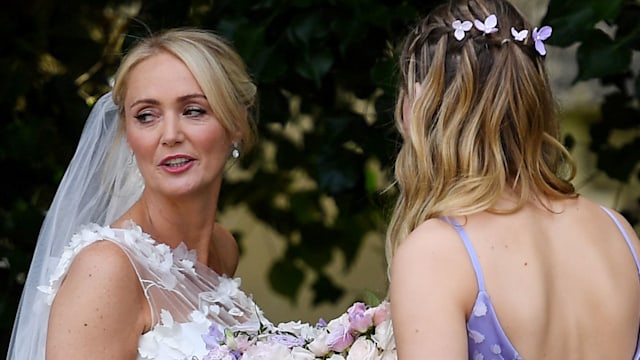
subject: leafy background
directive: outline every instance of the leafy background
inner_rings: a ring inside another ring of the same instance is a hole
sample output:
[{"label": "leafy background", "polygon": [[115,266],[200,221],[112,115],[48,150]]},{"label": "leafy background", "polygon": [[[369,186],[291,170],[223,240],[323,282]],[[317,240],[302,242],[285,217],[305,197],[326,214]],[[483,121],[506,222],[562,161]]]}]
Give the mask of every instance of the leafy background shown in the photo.
[{"label": "leafy background", "polygon": [[[327,269],[336,252],[345,258],[346,269],[362,248],[366,235],[383,232],[393,192],[382,192],[389,183],[389,172],[399,140],[392,127],[395,76],[395,47],[412,23],[434,5],[435,1],[349,0],[224,0],[158,1],[9,0],[0,14],[0,29],[5,36],[0,44],[0,166],[2,170],[0,200],[0,278],[4,288],[0,295],[0,349],[6,349],[23,282],[42,219],[64,170],[73,153],[85,119],[95,98],[108,90],[109,81],[122,53],[134,39],[165,27],[196,26],[211,29],[231,39],[251,69],[260,89],[259,147],[230,171],[219,206],[222,212],[241,203],[260,222],[279,234],[285,250],[271,265],[267,276],[274,291],[295,302],[310,273],[314,305],[333,303],[345,296],[345,289]],[[619,195],[615,204],[633,224],[637,224],[640,195],[638,188],[640,153],[638,50],[640,45],[640,2],[625,0],[596,0],[578,1],[550,0],[543,23],[555,26],[550,44],[572,50],[579,68],[574,83],[597,82],[606,90],[595,114],[580,119],[589,130],[588,147],[596,165],[593,175],[610,179]],[[568,133],[565,142],[572,149],[580,140]],[[244,249],[243,230],[235,233]]]}]

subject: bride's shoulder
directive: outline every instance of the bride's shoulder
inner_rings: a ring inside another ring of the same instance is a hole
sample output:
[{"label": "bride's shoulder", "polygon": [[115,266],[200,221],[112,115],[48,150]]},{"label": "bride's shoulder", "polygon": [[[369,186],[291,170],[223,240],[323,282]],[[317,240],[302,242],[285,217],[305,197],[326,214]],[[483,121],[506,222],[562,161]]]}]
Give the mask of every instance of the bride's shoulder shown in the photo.
[{"label": "bride's shoulder", "polygon": [[66,278],[73,278],[74,274],[82,274],[83,277],[91,278],[90,281],[95,284],[118,283],[128,282],[137,285],[138,279],[134,268],[128,256],[122,248],[122,247],[112,241],[101,239],[84,247],[75,257],[71,263],[67,272]]},{"label": "bride's shoulder", "polygon": [[[55,325],[71,316],[76,316],[86,322],[84,331],[95,331],[96,326],[100,327],[103,334],[107,336],[122,336],[123,332],[128,333],[127,337],[132,336],[149,327],[150,317],[146,308],[146,299],[137,274],[126,253],[114,242],[106,240],[101,240],[92,243],[82,249],[73,260],[59,287],[51,308],[52,320]],[[92,329],[86,328],[88,323]]]},{"label": "bride's shoulder", "polygon": [[[38,289],[48,295],[47,301],[50,305],[62,283],[71,273],[88,274],[92,277],[97,276],[123,276],[127,274],[136,274],[125,249],[127,248],[126,242],[135,243],[139,240],[133,240],[138,237],[135,230],[129,230],[113,229],[107,226],[102,226],[95,224],[87,224],[79,229],[68,242],[64,248],[56,267],[50,277],[47,285],[38,286]],[[92,280],[97,281],[97,278]]]}]

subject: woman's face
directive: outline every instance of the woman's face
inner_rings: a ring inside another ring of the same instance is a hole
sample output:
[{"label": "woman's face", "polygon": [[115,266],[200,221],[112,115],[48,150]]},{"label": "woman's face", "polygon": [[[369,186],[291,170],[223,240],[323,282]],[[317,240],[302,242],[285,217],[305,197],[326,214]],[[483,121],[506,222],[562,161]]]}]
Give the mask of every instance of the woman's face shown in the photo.
[{"label": "woman's face", "polygon": [[194,77],[184,63],[174,56],[167,53],[160,53],[140,62],[131,69],[127,79],[127,87],[124,103],[126,138],[135,156],[147,189],[177,196],[218,190],[222,180],[223,171],[233,140],[214,115],[207,99]]}]

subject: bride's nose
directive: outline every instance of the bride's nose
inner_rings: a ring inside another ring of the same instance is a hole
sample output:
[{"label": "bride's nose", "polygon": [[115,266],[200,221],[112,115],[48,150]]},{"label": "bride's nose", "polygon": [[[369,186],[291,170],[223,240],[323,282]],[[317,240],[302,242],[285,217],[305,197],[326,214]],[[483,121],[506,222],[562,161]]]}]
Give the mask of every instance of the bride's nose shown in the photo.
[{"label": "bride's nose", "polygon": [[163,122],[162,143],[163,145],[172,146],[176,144],[181,143],[184,139],[184,135],[181,122],[179,116],[175,115],[166,116]]}]

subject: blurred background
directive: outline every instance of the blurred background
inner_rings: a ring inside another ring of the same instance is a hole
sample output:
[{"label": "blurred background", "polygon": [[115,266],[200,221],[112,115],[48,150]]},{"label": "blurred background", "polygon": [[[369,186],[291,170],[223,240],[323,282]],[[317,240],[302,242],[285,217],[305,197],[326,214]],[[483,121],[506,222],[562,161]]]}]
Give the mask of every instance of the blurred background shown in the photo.
[{"label": "blurred background", "polygon": [[[391,182],[393,160],[400,141],[393,127],[397,49],[399,42],[417,19],[440,1],[413,0],[183,0],[92,0],[7,0],[0,15],[0,126],[0,269],[0,352],[6,352],[17,305],[41,222],[64,171],[74,151],[86,117],[95,99],[109,90],[110,80],[121,56],[135,39],[164,28],[189,25],[213,30],[230,39],[246,61],[259,89],[259,146],[240,162],[229,167],[221,195],[220,221],[236,235],[242,252],[238,273],[245,291],[252,294],[272,321],[333,319],[356,300],[368,301],[386,296],[387,284],[383,234],[395,194]],[[547,66],[562,111],[563,139],[578,161],[579,171],[575,184],[580,192],[622,212],[637,229],[640,201],[640,131],[639,98],[640,0],[512,0],[535,26],[553,25],[554,31],[548,45]]]}]

